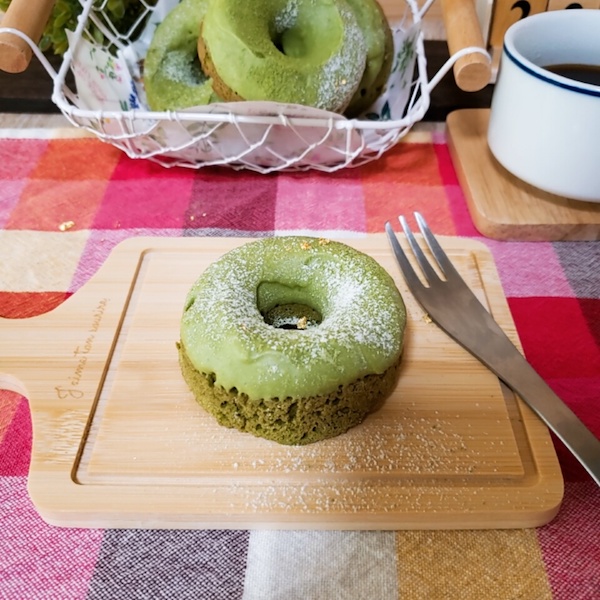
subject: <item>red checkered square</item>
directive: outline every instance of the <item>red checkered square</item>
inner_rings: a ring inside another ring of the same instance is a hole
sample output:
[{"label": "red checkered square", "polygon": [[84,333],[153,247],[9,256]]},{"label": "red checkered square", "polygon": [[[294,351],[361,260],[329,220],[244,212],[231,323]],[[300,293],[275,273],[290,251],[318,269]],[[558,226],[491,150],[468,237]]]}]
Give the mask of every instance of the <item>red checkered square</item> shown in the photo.
[{"label": "red checkered square", "polygon": [[509,303],[519,334],[526,357],[542,377],[549,379],[587,377],[597,377],[600,372],[600,349],[590,329],[580,303],[576,298],[527,297],[509,299]]},{"label": "red checkered square", "polygon": [[106,180],[85,179],[63,180],[30,179],[21,192],[19,200],[13,209],[5,225],[6,229],[53,231],[85,230],[91,227],[96,213],[104,195],[107,184]]},{"label": "red checkered square", "polygon": [[47,150],[50,143],[50,140],[14,139],[2,140],[0,147],[0,179],[9,180],[22,179],[28,177],[35,168],[41,158]]},{"label": "red checkered square", "polygon": [[48,180],[61,180],[66,181],[95,179],[100,180],[109,179],[123,153],[113,146],[101,142],[95,138],[77,138],[49,140],[46,151],[40,158],[37,164],[30,174],[30,178]]}]

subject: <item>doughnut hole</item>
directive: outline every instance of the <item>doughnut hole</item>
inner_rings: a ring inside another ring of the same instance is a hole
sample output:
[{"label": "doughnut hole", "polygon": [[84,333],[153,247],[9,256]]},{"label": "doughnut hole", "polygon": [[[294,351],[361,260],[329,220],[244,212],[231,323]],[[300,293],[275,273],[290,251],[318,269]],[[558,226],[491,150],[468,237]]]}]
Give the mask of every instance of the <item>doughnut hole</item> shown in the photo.
[{"label": "doughnut hole", "polygon": [[261,313],[265,322],[273,327],[280,329],[307,329],[319,325],[322,320],[320,313],[308,305],[296,303],[284,304],[275,306],[264,313]]},{"label": "doughnut hole", "polygon": [[287,329],[302,330],[317,326],[323,321],[323,307],[318,305],[307,289],[300,286],[289,286],[279,282],[261,282],[257,288],[256,297],[256,305],[266,324],[278,329]]},{"label": "doughnut hole", "polygon": [[[272,42],[279,52],[290,58],[301,59],[316,65],[327,61],[331,55],[331,44],[341,45],[344,35],[344,27],[334,6],[311,6],[310,11],[299,11],[295,14],[291,11],[283,11],[276,15],[269,27],[269,36]],[[323,35],[326,30],[330,44],[323,44]]]}]

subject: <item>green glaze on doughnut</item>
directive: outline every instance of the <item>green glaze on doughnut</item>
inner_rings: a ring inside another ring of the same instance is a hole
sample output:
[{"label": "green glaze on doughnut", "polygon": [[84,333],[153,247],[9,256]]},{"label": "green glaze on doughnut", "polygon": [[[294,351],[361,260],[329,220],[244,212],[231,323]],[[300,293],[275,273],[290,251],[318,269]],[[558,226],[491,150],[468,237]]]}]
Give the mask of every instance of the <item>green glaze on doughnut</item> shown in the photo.
[{"label": "green glaze on doughnut", "polygon": [[155,111],[175,110],[204,105],[220,100],[214,93],[210,79],[203,73],[197,53],[197,43],[200,32],[200,27],[210,0],[184,0],[175,7],[158,26],[152,39],[144,64],[144,83],[149,107]]},{"label": "green glaze on doughnut", "polygon": [[220,80],[238,97],[245,100],[265,100],[306,105],[337,112],[343,111],[353,95],[364,72],[366,57],[366,43],[353,12],[345,0],[261,0],[257,2],[241,2],[237,0],[212,0],[206,14],[202,28],[202,42]]},{"label": "green glaze on doughnut", "polygon": [[368,109],[381,94],[390,74],[393,58],[393,40],[392,33],[384,13],[376,0],[347,0],[357,19],[359,25],[364,35],[367,48],[366,66],[360,83],[346,111],[347,116],[356,117]]},{"label": "green glaze on doughnut", "polygon": [[[390,275],[372,258],[342,243],[301,236],[287,236],[261,239],[232,250],[208,267],[193,286],[187,297],[181,323],[181,344],[193,368],[211,379],[211,385],[246,396],[250,403],[276,398],[307,398],[335,393],[338,389],[372,374],[382,375],[399,362],[402,351],[406,314],[402,299]],[[303,329],[278,329],[266,322],[264,318],[275,306],[296,305],[309,307],[321,320]]]}]

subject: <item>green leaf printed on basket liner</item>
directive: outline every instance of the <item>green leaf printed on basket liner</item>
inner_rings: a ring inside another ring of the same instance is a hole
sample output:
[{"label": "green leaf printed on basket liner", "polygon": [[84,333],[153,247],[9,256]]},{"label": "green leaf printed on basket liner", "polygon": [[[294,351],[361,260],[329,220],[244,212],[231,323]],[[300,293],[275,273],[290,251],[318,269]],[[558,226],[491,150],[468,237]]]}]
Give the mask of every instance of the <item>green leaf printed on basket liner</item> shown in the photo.
[{"label": "green leaf printed on basket liner", "polygon": [[[69,47],[65,29],[74,31],[77,25],[77,18],[81,13],[82,7],[78,0],[57,0],[52,10],[50,18],[42,35],[39,45],[42,51],[52,50],[54,54],[63,55]],[[109,0],[104,9],[104,13],[118,32],[127,33],[147,8],[140,0]],[[103,40],[103,34],[94,26],[90,23],[91,37],[101,44]],[[12,0],[0,0],[0,10],[6,11]],[[154,5],[157,0],[147,0],[146,4]],[[97,5],[101,4],[98,0]]]}]

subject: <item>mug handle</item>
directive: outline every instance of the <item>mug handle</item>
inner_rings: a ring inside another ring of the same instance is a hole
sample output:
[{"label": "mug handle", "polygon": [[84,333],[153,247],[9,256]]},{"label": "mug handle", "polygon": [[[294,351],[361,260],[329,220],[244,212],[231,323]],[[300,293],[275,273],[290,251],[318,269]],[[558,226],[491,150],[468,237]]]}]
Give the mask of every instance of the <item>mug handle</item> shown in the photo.
[{"label": "mug handle", "polygon": [[40,40],[56,0],[12,0],[5,14],[0,23],[1,29],[13,29],[23,34],[24,38],[7,31],[0,31],[0,70],[10,73],[19,73],[24,71],[30,63],[33,53],[30,43],[28,43],[27,38],[35,45]]}]

